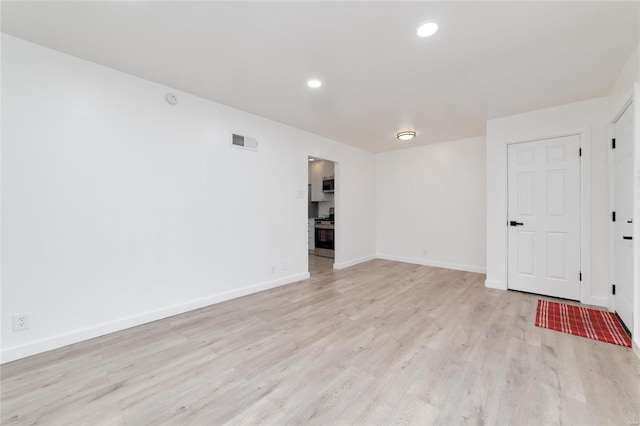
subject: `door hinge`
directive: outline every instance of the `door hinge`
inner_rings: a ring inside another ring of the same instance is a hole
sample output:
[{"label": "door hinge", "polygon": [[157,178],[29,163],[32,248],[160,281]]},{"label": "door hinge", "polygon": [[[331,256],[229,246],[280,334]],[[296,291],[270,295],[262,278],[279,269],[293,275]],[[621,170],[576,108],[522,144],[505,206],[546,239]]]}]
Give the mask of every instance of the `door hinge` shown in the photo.
[{"label": "door hinge", "polygon": [[612,213],[612,221],[615,222],[616,220],[616,213],[614,210]]},{"label": "door hinge", "polygon": [[614,283],[612,286],[612,294],[615,295],[616,293],[616,286]]},{"label": "door hinge", "polygon": [[580,271],[579,276],[580,283],[582,280],[582,274]]},{"label": "door hinge", "polygon": [[612,138],[612,149],[615,149],[616,147],[616,139],[614,138]]},{"label": "door hinge", "polygon": [[579,151],[579,155],[581,158],[582,154],[582,148],[580,148]]}]

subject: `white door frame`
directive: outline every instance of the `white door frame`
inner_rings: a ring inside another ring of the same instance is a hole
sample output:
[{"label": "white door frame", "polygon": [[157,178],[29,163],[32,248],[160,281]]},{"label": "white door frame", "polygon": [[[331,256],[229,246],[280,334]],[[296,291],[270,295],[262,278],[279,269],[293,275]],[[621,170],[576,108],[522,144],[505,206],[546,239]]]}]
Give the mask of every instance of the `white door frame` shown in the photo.
[{"label": "white door frame", "polygon": [[634,144],[634,182],[633,189],[635,193],[634,219],[634,251],[635,255],[634,276],[634,292],[635,296],[633,312],[634,312],[634,328],[636,332],[633,337],[632,346],[637,356],[640,358],[640,261],[638,254],[640,254],[640,109],[638,105],[640,101],[640,84],[635,83],[634,90]]},{"label": "white door frame", "polygon": [[506,166],[504,171],[507,184],[505,190],[505,197],[507,201],[504,212],[505,240],[505,263],[504,280],[507,289],[509,288],[508,277],[508,261],[509,251],[507,222],[508,218],[508,150],[510,145],[525,142],[535,142],[555,138],[578,135],[580,139],[581,156],[580,167],[580,215],[581,219],[580,230],[580,266],[582,277],[580,303],[606,306],[607,299],[601,300],[592,296],[591,285],[591,173],[591,129],[577,129],[577,130],[537,137],[532,139],[516,140],[510,142],[505,145],[504,153]]},{"label": "white door frame", "polygon": [[[320,154],[306,154],[306,162],[307,168],[309,163],[308,158],[311,157],[323,161],[329,161],[333,163],[334,167],[335,192],[334,195],[334,211],[338,212],[335,216],[334,221],[339,232],[342,229],[340,221],[341,215],[341,209],[342,201],[341,196],[342,192],[341,187],[342,180],[340,176],[340,170],[341,166],[338,161],[328,158]],[[332,265],[333,269],[341,269],[352,265],[348,264],[340,263],[341,256],[342,250],[338,250],[341,245],[341,234],[338,232],[334,232],[334,262]],[[309,272],[309,268],[308,257],[307,260],[307,272]]]},{"label": "white door frame", "polygon": [[[608,143],[615,137],[615,124],[630,105],[633,105],[634,125],[634,163],[633,167],[634,181],[632,187],[635,197],[634,211],[633,215],[634,227],[633,242],[634,254],[640,253],[640,209],[640,109],[638,103],[640,99],[640,86],[636,83],[633,91],[616,114],[610,124],[610,137]],[[635,331],[632,344],[635,352],[640,357],[640,262],[637,254],[634,258],[633,275],[633,289],[634,293],[633,310],[633,327]],[[615,204],[615,153],[613,149],[609,149],[609,183],[610,197],[609,202],[610,210],[614,212]],[[610,221],[609,231],[610,235],[609,242],[610,246],[609,253],[610,265],[611,265],[609,277],[611,283],[614,283],[615,247],[615,234],[614,223]],[[611,296],[608,308],[615,311],[614,298]]]},{"label": "white door frame", "polygon": [[[616,167],[615,154],[615,150],[611,149],[611,141],[615,136],[615,125],[627,109],[633,102],[633,94],[631,94],[624,103],[620,109],[616,114],[609,125],[610,129],[609,132],[610,136],[607,142],[608,146],[608,165],[609,193],[609,208],[610,212],[615,211],[615,201],[616,195],[615,186],[615,173]],[[615,224],[610,217],[609,222],[609,262],[610,266],[609,271],[609,282],[608,292],[613,296],[611,285],[615,283]],[[616,307],[614,297],[610,297],[610,299],[608,307],[610,311],[615,311]]]}]

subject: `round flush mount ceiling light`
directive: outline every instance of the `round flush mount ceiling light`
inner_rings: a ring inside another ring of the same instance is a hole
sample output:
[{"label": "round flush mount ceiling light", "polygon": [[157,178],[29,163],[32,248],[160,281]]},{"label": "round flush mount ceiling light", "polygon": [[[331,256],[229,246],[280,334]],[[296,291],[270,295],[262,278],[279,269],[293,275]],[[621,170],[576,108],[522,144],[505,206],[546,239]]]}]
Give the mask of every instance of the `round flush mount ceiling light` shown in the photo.
[{"label": "round flush mount ceiling light", "polygon": [[418,28],[417,33],[419,37],[428,37],[436,33],[438,29],[438,25],[433,22],[429,22],[431,23],[426,23],[422,25]]},{"label": "round flush mount ceiling light", "polygon": [[398,133],[397,134],[397,139],[404,141],[407,141],[412,139],[416,136],[416,132],[414,131],[403,131]]},{"label": "round flush mount ceiling light", "polygon": [[312,79],[307,82],[307,85],[311,88],[318,88],[322,86],[322,82],[321,81],[316,79]]}]

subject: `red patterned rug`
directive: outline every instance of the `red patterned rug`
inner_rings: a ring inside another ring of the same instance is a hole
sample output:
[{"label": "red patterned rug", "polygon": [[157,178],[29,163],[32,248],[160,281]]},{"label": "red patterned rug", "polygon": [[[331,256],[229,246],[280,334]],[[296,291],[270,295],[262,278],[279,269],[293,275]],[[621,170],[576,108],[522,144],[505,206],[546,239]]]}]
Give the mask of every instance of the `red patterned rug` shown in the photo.
[{"label": "red patterned rug", "polygon": [[535,326],[546,328],[592,339],[628,347],[631,347],[631,342],[629,337],[626,333],[617,319],[614,313],[554,302],[542,300],[538,300]]}]

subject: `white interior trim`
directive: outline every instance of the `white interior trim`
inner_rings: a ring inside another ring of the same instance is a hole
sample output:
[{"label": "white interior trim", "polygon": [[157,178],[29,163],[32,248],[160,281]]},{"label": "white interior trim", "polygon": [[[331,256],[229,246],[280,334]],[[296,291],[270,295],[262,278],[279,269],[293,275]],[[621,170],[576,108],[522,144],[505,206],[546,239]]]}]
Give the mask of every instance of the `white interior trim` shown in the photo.
[{"label": "white interior trim", "polygon": [[333,269],[338,270],[342,269],[359,264],[365,262],[376,259],[376,256],[370,255],[372,256],[367,256],[342,262],[337,262],[333,264]]},{"label": "white interior trim", "polygon": [[[342,230],[341,219],[341,196],[342,192],[341,187],[341,169],[340,164],[336,161],[330,160],[328,161],[333,161],[334,173],[334,193],[333,197],[334,203],[334,223],[335,227],[334,232],[334,260],[333,269],[339,269],[359,263],[358,259],[347,260],[343,260],[344,256],[342,240],[342,234],[340,231]],[[346,266],[339,266],[341,265],[348,265]]]},{"label": "white interior trim", "polygon": [[[634,90],[616,114],[610,124],[610,140],[615,137],[615,124],[629,107],[635,106],[634,111],[634,182],[632,190],[635,194],[634,213],[634,224],[640,224],[640,110],[637,106],[640,99],[640,84],[635,83]],[[634,294],[633,307],[633,325],[632,346],[635,354],[640,358],[640,258],[636,255],[634,259],[634,267],[633,290]],[[609,182],[610,196],[609,201],[610,210],[614,212],[615,204],[615,152],[609,148]],[[609,257],[611,265],[609,275],[611,283],[615,283],[615,232],[614,223],[610,220]],[[640,227],[636,225],[634,229],[634,253],[640,253]],[[615,298],[611,297],[608,307],[611,311],[616,311]]]},{"label": "white interior trim", "polygon": [[415,258],[411,258],[385,254],[378,254],[377,257],[379,259],[395,261],[414,264],[448,269],[478,273],[486,273],[486,267],[482,266],[468,265],[434,260]]},{"label": "white interior trim", "polygon": [[105,323],[91,327],[78,329],[73,331],[53,336],[23,345],[6,348],[0,354],[0,363],[5,363],[40,353],[108,334],[147,323],[226,301],[273,288],[304,280],[309,278],[309,273],[303,273],[237,289],[184,303],[166,307],[158,310],[151,311]]},{"label": "white interior trim", "polygon": [[634,112],[634,138],[635,142],[634,149],[634,161],[635,165],[634,176],[635,176],[633,188],[635,196],[634,215],[634,251],[635,255],[634,264],[634,295],[633,320],[635,333],[632,335],[633,340],[632,344],[636,354],[640,359],[640,254],[640,157],[640,108],[637,106],[640,101],[640,84],[635,82],[633,98]]},{"label": "white interior trim", "polygon": [[[607,140],[608,148],[608,154],[609,206],[611,212],[615,211],[615,151],[610,147],[611,139],[615,138],[615,124],[629,107],[633,102],[633,92],[628,97],[628,98],[621,107],[612,120],[609,126],[609,139]],[[609,285],[615,284],[615,227],[614,223],[610,218],[609,223]],[[615,298],[611,297],[607,306],[610,311],[615,311]]]},{"label": "white interior trim", "polygon": [[488,288],[500,290],[506,290],[506,289],[502,283],[498,281],[492,280],[485,280],[485,287]]},{"label": "white interior trim", "polygon": [[[504,144],[505,167],[503,171],[505,175],[505,206],[503,212],[503,226],[507,227],[508,215],[508,149],[510,145],[519,143],[540,141],[550,139],[577,135],[580,139],[580,146],[582,150],[582,155],[580,163],[580,203],[581,229],[580,236],[582,281],[580,302],[587,304],[599,306],[607,306],[609,300],[592,296],[591,259],[591,131],[587,128],[577,130],[547,135],[530,139],[516,140]],[[504,285],[500,285],[496,282],[484,282],[487,287],[508,290],[508,231],[504,236],[505,258],[504,256],[505,267],[503,279]]]}]

